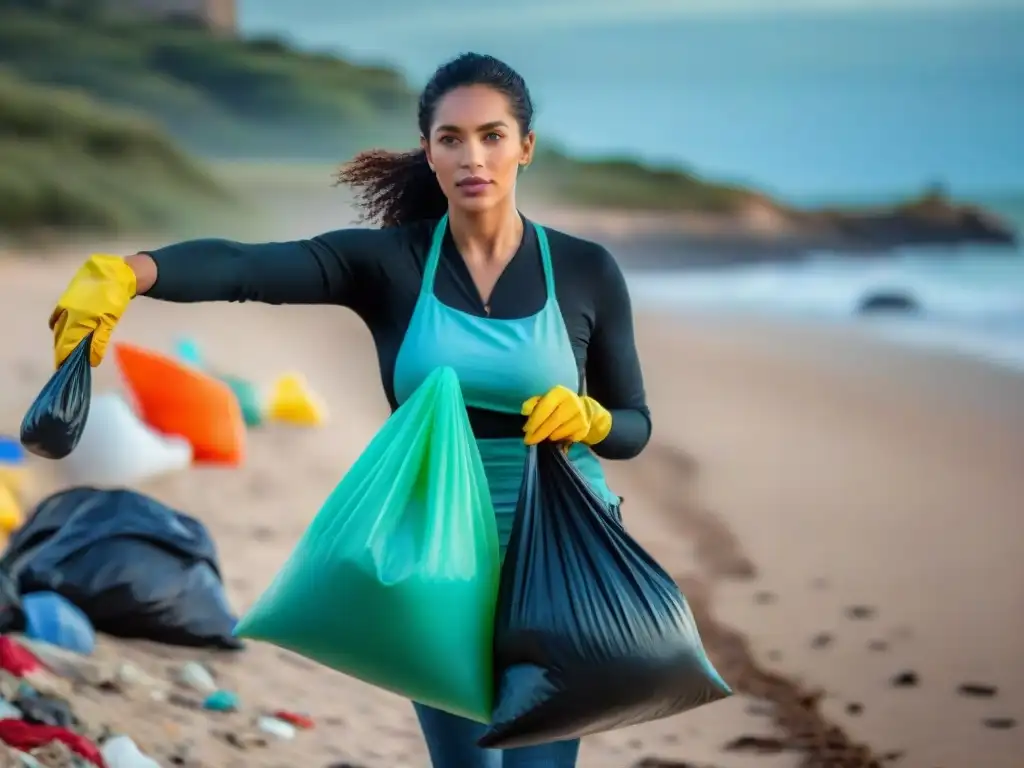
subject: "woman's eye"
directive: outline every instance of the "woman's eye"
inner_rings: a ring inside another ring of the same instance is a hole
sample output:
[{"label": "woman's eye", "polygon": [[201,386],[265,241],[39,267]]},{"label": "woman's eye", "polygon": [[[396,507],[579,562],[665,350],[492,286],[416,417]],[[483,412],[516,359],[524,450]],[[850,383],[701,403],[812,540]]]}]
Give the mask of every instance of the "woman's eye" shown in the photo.
[{"label": "woman's eye", "polygon": [[491,132],[486,135],[485,139],[489,141],[499,141],[502,137],[501,135],[495,132]]},{"label": "woman's eye", "polygon": [[439,142],[444,145],[449,145],[453,144],[456,140],[455,136],[443,136],[439,138]]}]

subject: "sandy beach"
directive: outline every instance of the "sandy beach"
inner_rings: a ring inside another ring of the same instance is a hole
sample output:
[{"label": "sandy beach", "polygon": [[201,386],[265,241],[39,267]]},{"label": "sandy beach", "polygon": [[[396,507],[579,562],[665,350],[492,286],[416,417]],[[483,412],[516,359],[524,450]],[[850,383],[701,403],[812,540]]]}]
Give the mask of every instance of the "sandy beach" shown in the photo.
[{"label": "sandy beach", "polygon": [[[640,460],[608,464],[612,487],[623,496],[626,526],[687,589],[711,654],[737,696],[686,715],[586,739],[580,765],[590,768],[671,765],[720,768],[895,765],[908,768],[1019,768],[1024,762],[1024,666],[1019,659],[1024,620],[1024,377],[966,360],[887,346],[846,330],[653,315],[638,307],[638,332],[654,423],[654,439]],[[265,383],[288,369],[301,371],[330,407],[330,424],[312,431],[270,426],[250,433],[248,463],[240,470],[193,470],[140,489],[204,521],[219,545],[232,604],[241,612],[257,598],[334,485],[387,415],[371,339],[354,315],[335,308],[282,308],[252,305],[171,305],[139,300],[118,329],[116,338],[168,351],[177,335],[194,335],[218,368]],[[413,713],[405,701],[260,643],[233,657],[105,639],[97,654],[132,660],[158,675],[181,659],[205,659],[246,706],[238,715],[218,715],[89,691],[81,693],[80,711],[126,732],[159,760],[187,754],[195,765],[252,768],[349,764],[374,768],[427,765]],[[8,332],[0,348],[0,431],[16,433],[22,414],[49,374],[52,354],[45,320],[82,250],[71,260],[56,256],[0,259],[0,312]],[[318,726],[292,741],[242,751],[222,738],[225,730],[242,729],[261,708],[307,711]],[[62,486],[54,465],[36,460],[32,500]],[[96,392],[119,387],[113,362],[96,371]],[[994,696],[971,696],[957,691],[964,683],[996,686]]]}]

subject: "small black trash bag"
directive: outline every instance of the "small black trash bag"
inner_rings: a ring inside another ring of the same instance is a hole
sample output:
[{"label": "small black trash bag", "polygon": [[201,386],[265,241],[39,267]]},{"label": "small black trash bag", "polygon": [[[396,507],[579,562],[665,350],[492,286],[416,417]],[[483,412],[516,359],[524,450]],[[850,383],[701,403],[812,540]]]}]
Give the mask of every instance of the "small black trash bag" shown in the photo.
[{"label": "small black trash bag", "polygon": [[77,445],[82,435],[88,416],[91,400],[91,381],[90,350],[92,338],[90,333],[73,351],[50,378],[26,413],[21,426],[20,440],[25,449],[40,457],[57,460],[68,456]]},{"label": "small black trash bag", "polygon": [[501,576],[495,634],[496,702],[490,726],[478,743],[481,747],[500,748],[518,747],[571,738],[670,716],[729,696],[731,691],[707,658],[688,604],[670,576],[634,541],[557,445],[543,444],[530,450],[511,537]]}]

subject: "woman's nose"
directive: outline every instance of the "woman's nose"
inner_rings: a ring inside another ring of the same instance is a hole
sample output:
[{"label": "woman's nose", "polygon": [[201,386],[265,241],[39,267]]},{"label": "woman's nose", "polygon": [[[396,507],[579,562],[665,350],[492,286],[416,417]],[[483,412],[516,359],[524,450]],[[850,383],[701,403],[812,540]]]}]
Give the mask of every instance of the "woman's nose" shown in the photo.
[{"label": "woman's nose", "polygon": [[462,163],[465,168],[479,168],[484,166],[483,160],[484,154],[482,145],[476,141],[468,141],[463,144]]}]

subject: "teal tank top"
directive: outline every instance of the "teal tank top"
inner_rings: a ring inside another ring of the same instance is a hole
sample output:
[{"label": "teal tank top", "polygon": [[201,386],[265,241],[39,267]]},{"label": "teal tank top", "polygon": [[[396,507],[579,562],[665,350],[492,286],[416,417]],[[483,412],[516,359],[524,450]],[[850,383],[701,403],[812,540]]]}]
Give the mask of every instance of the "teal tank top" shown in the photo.
[{"label": "teal tank top", "polygon": [[[397,403],[404,403],[434,369],[446,365],[457,372],[466,406],[510,414],[519,414],[523,401],[561,385],[577,391],[579,378],[576,360],[557,300],[549,245],[544,228],[535,225],[545,280],[547,299],[541,311],[529,317],[513,319],[482,318],[450,307],[437,300],[433,285],[449,220],[446,214],[435,227],[419,296],[395,363],[394,388]],[[497,517],[502,555],[507,547],[527,453],[525,443],[519,438],[477,439]],[[601,464],[588,446],[578,442],[570,448],[569,457],[601,497],[614,506],[620,499],[608,489]]]}]

